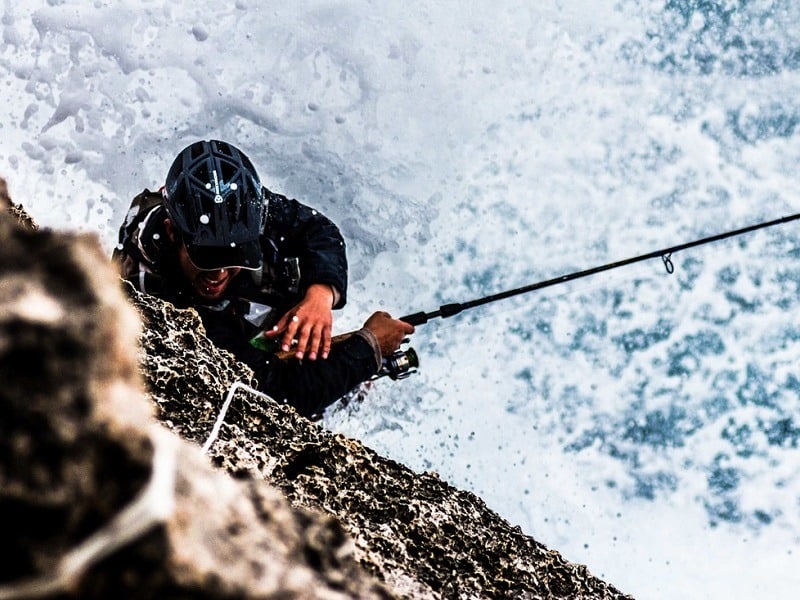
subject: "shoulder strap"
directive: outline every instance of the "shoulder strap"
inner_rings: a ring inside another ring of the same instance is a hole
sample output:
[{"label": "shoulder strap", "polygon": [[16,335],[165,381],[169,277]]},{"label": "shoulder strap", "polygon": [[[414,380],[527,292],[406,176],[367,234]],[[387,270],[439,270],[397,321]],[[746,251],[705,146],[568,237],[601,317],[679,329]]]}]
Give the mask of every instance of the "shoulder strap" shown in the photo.
[{"label": "shoulder strap", "polygon": [[135,238],[135,234],[139,224],[151,208],[163,203],[163,199],[160,193],[145,189],[133,199],[123,222],[119,229],[118,238],[118,242],[113,252],[114,257],[131,252],[131,241]]}]

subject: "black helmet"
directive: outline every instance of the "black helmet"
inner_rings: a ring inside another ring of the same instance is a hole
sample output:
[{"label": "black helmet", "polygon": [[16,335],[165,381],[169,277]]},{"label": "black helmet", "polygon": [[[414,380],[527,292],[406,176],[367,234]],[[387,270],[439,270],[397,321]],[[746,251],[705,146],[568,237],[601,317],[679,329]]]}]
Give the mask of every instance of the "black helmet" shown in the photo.
[{"label": "black helmet", "polygon": [[163,191],[164,203],[170,218],[182,237],[192,262],[200,269],[216,269],[226,267],[239,267],[254,269],[261,267],[262,254],[259,239],[265,225],[267,209],[262,186],[252,163],[244,153],[235,147],[222,141],[212,140],[194,142],[179,153],[169,170]]}]

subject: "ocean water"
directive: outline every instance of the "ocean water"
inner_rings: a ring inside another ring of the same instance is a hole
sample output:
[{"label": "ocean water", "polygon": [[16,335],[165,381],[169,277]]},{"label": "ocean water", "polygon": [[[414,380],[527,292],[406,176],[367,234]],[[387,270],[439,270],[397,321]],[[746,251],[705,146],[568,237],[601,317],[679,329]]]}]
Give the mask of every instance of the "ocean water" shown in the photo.
[{"label": "ocean water", "polygon": [[[31,0],[2,8],[0,168],[13,196],[44,226],[96,233],[109,254],[130,198],[145,187],[158,187],[176,151],[201,136],[228,139],[249,152],[266,186],[317,207],[339,223],[348,242],[351,273],[350,303],[336,318],[337,332],[357,328],[375,308],[398,316],[474,298],[796,213],[800,133],[800,4],[786,0],[699,0],[376,2],[367,0],[266,2]],[[800,376],[796,363],[800,345],[800,236],[795,222],[673,254],[671,275],[657,258],[419,325],[410,343],[420,356],[420,371],[402,382],[380,379],[360,398],[330,408],[322,425],[353,437],[418,471],[432,470],[456,487],[473,491],[523,531],[637,598],[795,598],[800,584]]]}]

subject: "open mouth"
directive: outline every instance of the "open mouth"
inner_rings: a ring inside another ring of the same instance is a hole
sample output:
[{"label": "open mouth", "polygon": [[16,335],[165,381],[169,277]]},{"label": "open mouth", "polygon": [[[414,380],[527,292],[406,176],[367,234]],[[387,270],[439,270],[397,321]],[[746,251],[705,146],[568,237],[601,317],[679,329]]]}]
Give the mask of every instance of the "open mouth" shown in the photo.
[{"label": "open mouth", "polygon": [[218,272],[203,274],[197,277],[195,284],[199,292],[205,295],[216,295],[222,292],[228,283],[229,278],[229,274],[223,271],[222,273]]}]

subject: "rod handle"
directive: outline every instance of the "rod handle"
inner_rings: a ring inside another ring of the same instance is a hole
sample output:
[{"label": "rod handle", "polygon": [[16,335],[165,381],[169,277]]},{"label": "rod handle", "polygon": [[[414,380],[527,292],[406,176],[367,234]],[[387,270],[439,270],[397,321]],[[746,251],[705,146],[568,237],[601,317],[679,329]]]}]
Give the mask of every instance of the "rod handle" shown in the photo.
[{"label": "rod handle", "polygon": [[399,320],[410,324],[415,326],[427,323],[429,319],[428,313],[422,311],[405,316],[401,317],[400,316]]}]

